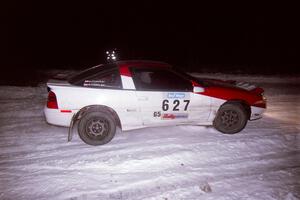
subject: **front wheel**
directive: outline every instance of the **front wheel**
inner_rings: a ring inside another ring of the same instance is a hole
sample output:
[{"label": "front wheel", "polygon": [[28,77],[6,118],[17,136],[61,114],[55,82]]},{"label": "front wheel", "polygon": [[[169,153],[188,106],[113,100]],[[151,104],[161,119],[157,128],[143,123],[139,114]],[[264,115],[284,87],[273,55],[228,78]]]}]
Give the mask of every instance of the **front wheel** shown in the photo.
[{"label": "front wheel", "polygon": [[81,139],[86,143],[90,145],[102,145],[107,143],[112,140],[115,134],[116,130],[116,126],[115,121],[109,113],[98,111],[92,111],[94,112],[89,112],[82,117],[79,122],[78,128],[78,132]]},{"label": "front wheel", "polygon": [[244,129],[246,125],[248,120],[247,116],[248,116],[246,111],[244,107],[240,104],[236,103],[229,103],[222,105],[218,111],[217,115],[214,120],[213,122],[213,126],[219,131],[226,134],[233,134],[239,132]]}]

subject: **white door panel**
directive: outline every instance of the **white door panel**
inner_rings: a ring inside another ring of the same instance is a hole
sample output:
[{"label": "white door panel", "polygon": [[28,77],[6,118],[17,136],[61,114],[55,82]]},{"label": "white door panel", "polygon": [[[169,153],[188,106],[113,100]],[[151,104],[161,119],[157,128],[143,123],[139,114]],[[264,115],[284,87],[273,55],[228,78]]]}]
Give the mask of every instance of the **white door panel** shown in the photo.
[{"label": "white door panel", "polygon": [[140,109],[140,115],[144,125],[155,124],[161,123],[160,122],[160,117],[155,117],[154,113],[156,112],[160,112],[161,110],[161,103],[163,98],[163,94],[162,92],[146,91],[136,91],[137,98]]},{"label": "white door panel", "polygon": [[207,121],[210,111],[210,100],[205,97],[201,95],[196,95],[191,92],[166,92],[144,91],[136,91],[137,97],[140,108],[141,118],[144,125],[159,125],[172,124],[187,123],[195,121],[200,122]]},{"label": "white door panel", "polygon": [[207,121],[210,114],[211,108],[211,98],[203,95],[195,94],[191,92],[165,92],[143,91],[136,91],[137,97],[140,108],[141,119],[142,119],[144,125],[156,125],[173,124],[195,122],[199,123]]}]

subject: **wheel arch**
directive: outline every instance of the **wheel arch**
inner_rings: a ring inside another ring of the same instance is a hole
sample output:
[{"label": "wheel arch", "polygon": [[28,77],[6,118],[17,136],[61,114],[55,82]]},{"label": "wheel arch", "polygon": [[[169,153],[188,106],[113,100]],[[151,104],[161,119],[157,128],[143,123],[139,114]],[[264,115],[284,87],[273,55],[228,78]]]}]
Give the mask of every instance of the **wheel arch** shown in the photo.
[{"label": "wheel arch", "polygon": [[116,123],[116,125],[122,128],[122,125],[119,117],[116,111],[112,108],[107,106],[101,105],[90,105],[82,108],[76,113],[77,117],[75,120],[79,120],[85,113],[93,111],[103,111],[108,113],[112,115]]},{"label": "wheel arch", "polygon": [[[246,126],[247,122],[250,118],[251,110],[249,106],[245,101],[238,99],[232,99],[226,101],[221,104],[213,121],[213,124],[214,128],[223,133],[228,134],[234,134],[239,132],[243,130]],[[232,108],[235,113],[234,115],[231,114]],[[240,113],[239,117],[234,117],[238,115],[237,114],[236,112]],[[229,112],[226,111],[231,111]]]},{"label": "wheel arch", "polygon": [[220,107],[220,109],[223,105],[231,103],[232,104],[238,104],[242,105],[246,112],[247,112],[247,117],[249,121],[251,114],[251,108],[249,104],[244,100],[238,99],[231,99],[229,100],[228,100],[221,105]]},{"label": "wheel arch", "polygon": [[112,108],[107,106],[101,105],[89,105],[82,108],[75,114],[73,116],[70,124],[68,136],[68,141],[70,141],[72,140],[73,132],[73,128],[76,122],[82,118],[85,114],[85,113],[93,111],[99,111],[106,112],[111,115],[114,119],[116,123],[117,127],[119,127],[122,131],[122,126],[121,121],[116,111]]}]

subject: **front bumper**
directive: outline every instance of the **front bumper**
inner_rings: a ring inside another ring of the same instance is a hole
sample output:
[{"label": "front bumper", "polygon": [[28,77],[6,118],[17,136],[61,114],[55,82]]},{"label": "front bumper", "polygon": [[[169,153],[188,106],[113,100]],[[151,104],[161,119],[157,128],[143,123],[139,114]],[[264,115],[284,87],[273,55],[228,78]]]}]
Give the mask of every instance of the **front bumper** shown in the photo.
[{"label": "front bumper", "polygon": [[265,112],[266,108],[257,107],[255,106],[251,106],[251,115],[249,120],[256,120],[262,118],[263,113]]}]

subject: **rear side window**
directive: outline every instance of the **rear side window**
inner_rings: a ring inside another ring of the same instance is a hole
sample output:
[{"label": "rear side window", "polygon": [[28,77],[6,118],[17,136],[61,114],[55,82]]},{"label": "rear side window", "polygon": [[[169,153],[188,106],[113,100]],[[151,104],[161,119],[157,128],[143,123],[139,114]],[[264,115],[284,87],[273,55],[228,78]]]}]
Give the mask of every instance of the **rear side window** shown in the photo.
[{"label": "rear side window", "polygon": [[87,87],[88,87],[113,88],[119,89],[122,88],[120,75],[118,70],[115,69],[110,71],[104,72],[98,74],[87,78],[83,81],[82,86]]},{"label": "rear side window", "polygon": [[74,76],[69,79],[69,83],[79,86],[97,88],[108,88],[121,89],[122,85],[119,71],[117,66],[112,64],[113,65],[100,65],[86,70]]}]

